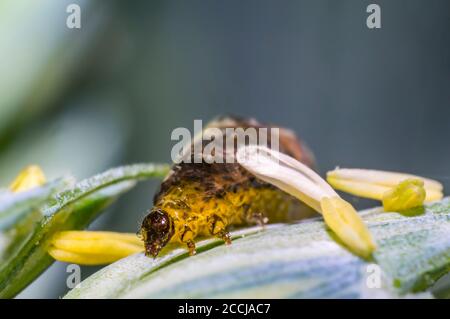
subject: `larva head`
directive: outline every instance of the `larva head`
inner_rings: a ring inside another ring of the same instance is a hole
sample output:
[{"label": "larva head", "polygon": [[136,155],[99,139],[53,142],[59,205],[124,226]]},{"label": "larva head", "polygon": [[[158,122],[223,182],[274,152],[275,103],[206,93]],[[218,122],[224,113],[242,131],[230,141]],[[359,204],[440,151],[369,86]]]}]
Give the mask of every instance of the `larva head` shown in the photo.
[{"label": "larva head", "polygon": [[160,251],[170,240],[174,233],[174,223],[172,218],[164,211],[160,209],[153,209],[144,219],[142,223],[140,232],[144,241],[145,247],[145,255],[150,256],[156,257]]}]

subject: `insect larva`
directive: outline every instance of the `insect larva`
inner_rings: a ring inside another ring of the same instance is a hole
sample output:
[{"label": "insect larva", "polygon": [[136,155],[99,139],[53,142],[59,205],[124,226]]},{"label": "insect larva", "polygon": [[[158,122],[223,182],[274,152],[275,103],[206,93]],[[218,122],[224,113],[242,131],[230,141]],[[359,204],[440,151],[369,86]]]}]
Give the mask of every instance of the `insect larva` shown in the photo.
[{"label": "insect larva", "polygon": [[[203,161],[202,163],[182,163],[174,165],[154,199],[154,206],[143,220],[140,231],[145,243],[146,255],[157,256],[161,249],[170,242],[176,242],[184,244],[188,247],[190,254],[195,254],[195,237],[200,236],[214,236],[223,239],[228,245],[231,241],[228,228],[232,226],[258,224],[264,224],[269,220],[275,222],[296,220],[312,214],[311,210],[294,198],[271,185],[256,178],[236,163],[213,163],[209,164]],[[312,167],[314,163],[313,156],[304,144],[300,142],[290,130],[280,128],[279,135],[279,150]],[[262,128],[263,126],[254,120],[246,120],[227,117],[215,121],[207,126],[222,129],[225,137],[225,128]]]}]

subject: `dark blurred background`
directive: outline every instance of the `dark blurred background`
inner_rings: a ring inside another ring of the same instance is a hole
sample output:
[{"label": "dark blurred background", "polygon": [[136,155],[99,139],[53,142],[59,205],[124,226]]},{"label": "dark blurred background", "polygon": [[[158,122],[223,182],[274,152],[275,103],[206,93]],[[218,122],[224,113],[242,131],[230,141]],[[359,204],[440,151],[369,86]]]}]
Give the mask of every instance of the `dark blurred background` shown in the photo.
[{"label": "dark blurred background", "polygon": [[[450,127],[448,120],[450,113],[450,1],[364,1],[360,0],[300,1],[200,1],[2,0],[0,7],[0,179],[5,186],[21,168],[30,163],[40,164],[50,178],[70,173],[80,179],[119,164],[154,161],[170,162],[171,130],[180,126],[193,129],[193,119],[207,120],[224,113],[251,117],[292,128],[309,144],[316,156],[319,169],[323,173],[336,166],[370,168],[408,172],[439,179],[450,188]],[[135,232],[146,209],[150,207],[157,181],[143,184],[122,199],[91,227]],[[58,297],[65,291],[65,265],[57,263],[23,293],[20,297]],[[366,25],[366,6],[374,2],[381,6],[382,29],[369,30]],[[71,2],[81,6],[81,29],[68,29],[66,8]],[[83,279],[96,269],[83,268]],[[365,202],[356,202],[357,208],[368,206]]]}]

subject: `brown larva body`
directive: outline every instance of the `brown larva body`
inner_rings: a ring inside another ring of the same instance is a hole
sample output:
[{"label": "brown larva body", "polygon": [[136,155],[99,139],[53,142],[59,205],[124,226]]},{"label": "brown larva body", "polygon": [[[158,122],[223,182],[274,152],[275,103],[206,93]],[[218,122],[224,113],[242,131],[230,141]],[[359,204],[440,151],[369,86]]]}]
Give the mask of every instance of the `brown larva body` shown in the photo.
[{"label": "brown larva body", "polygon": [[[198,236],[214,236],[222,238],[227,243],[231,242],[227,228],[232,226],[259,223],[264,224],[268,220],[275,222],[296,220],[312,214],[311,210],[299,201],[271,185],[256,178],[237,163],[213,163],[209,164],[204,161],[200,163],[181,163],[174,165],[154,199],[154,206],[142,223],[141,232],[146,248],[146,254],[156,256],[162,248],[169,242],[179,242],[187,245],[191,254],[195,253],[195,246],[194,239]],[[297,159],[310,167],[314,167],[314,160],[310,151],[295,136],[290,130],[280,129],[279,136],[279,150]],[[207,128],[214,127],[222,130],[240,127],[244,129],[251,127],[258,128],[271,126],[263,126],[254,120],[245,120],[233,118],[222,118],[209,124]],[[190,156],[193,162],[194,152]],[[268,146],[272,142],[268,139]]]}]

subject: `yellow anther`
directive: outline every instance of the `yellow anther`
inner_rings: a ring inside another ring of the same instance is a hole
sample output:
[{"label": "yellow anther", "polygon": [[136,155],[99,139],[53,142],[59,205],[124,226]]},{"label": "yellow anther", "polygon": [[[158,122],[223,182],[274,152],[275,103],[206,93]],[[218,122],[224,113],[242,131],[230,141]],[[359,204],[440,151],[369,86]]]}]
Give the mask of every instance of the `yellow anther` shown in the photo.
[{"label": "yellow anther", "polygon": [[143,242],[134,234],[96,231],[61,231],[52,236],[49,244],[48,253],[55,259],[60,261],[85,265],[99,265],[111,263],[127,256],[144,250]]},{"label": "yellow anther", "polygon": [[324,197],[320,202],[323,217],[326,223],[349,248],[352,251],[356,254],[364,258],[369,258],[372,253],[376,248],[374,241],[370,233],[360,217],[352,206],[341,198],[336,196],[337,197]]},{"label": "yellow anther", "polygon": [[395,187],[390,190],[386,191],[383,195],[382,201],[383,205],[385,211],[401,211],[418,206],[422,206],[426,197],[426,192],[424,188],[424,181],[417,179],[408,179],[402,182],[401,182]]},{"label": "yellow anther", "polygon": [[421,180],[423,183],[423,188],[425,192],[425,202],[439,200],[443,198],[443,185],[437,181],[413,175],[400,173],[373,170],[357,169],[336,169],[327,173],[327,181],[336,189],[358,196],[382,201],[385,197],[385,194],[400,185],[404,180]]},{"label": "yellow anther", "polygon": [[36,165],[30,165],[21,171],[19,174],[10,185],[9,188],[12,192],[16,192],[25,191],[38,186],[43,185],[46,181],[45,175],[40,167]]},{"label": "yellow anther", "polygon": [[325,222],[328,226],[350,250],[361,257],[368,258],[376,248],[376,246],[368,229],[353,207],[339,196],[326,181],[308,167],[289,156],[260,146],[247,146],[239,149],[237,153],[237,159],[240,164],[256,176],[261,179],[276,186],[307,204],[318,212],[323,214]]}]

